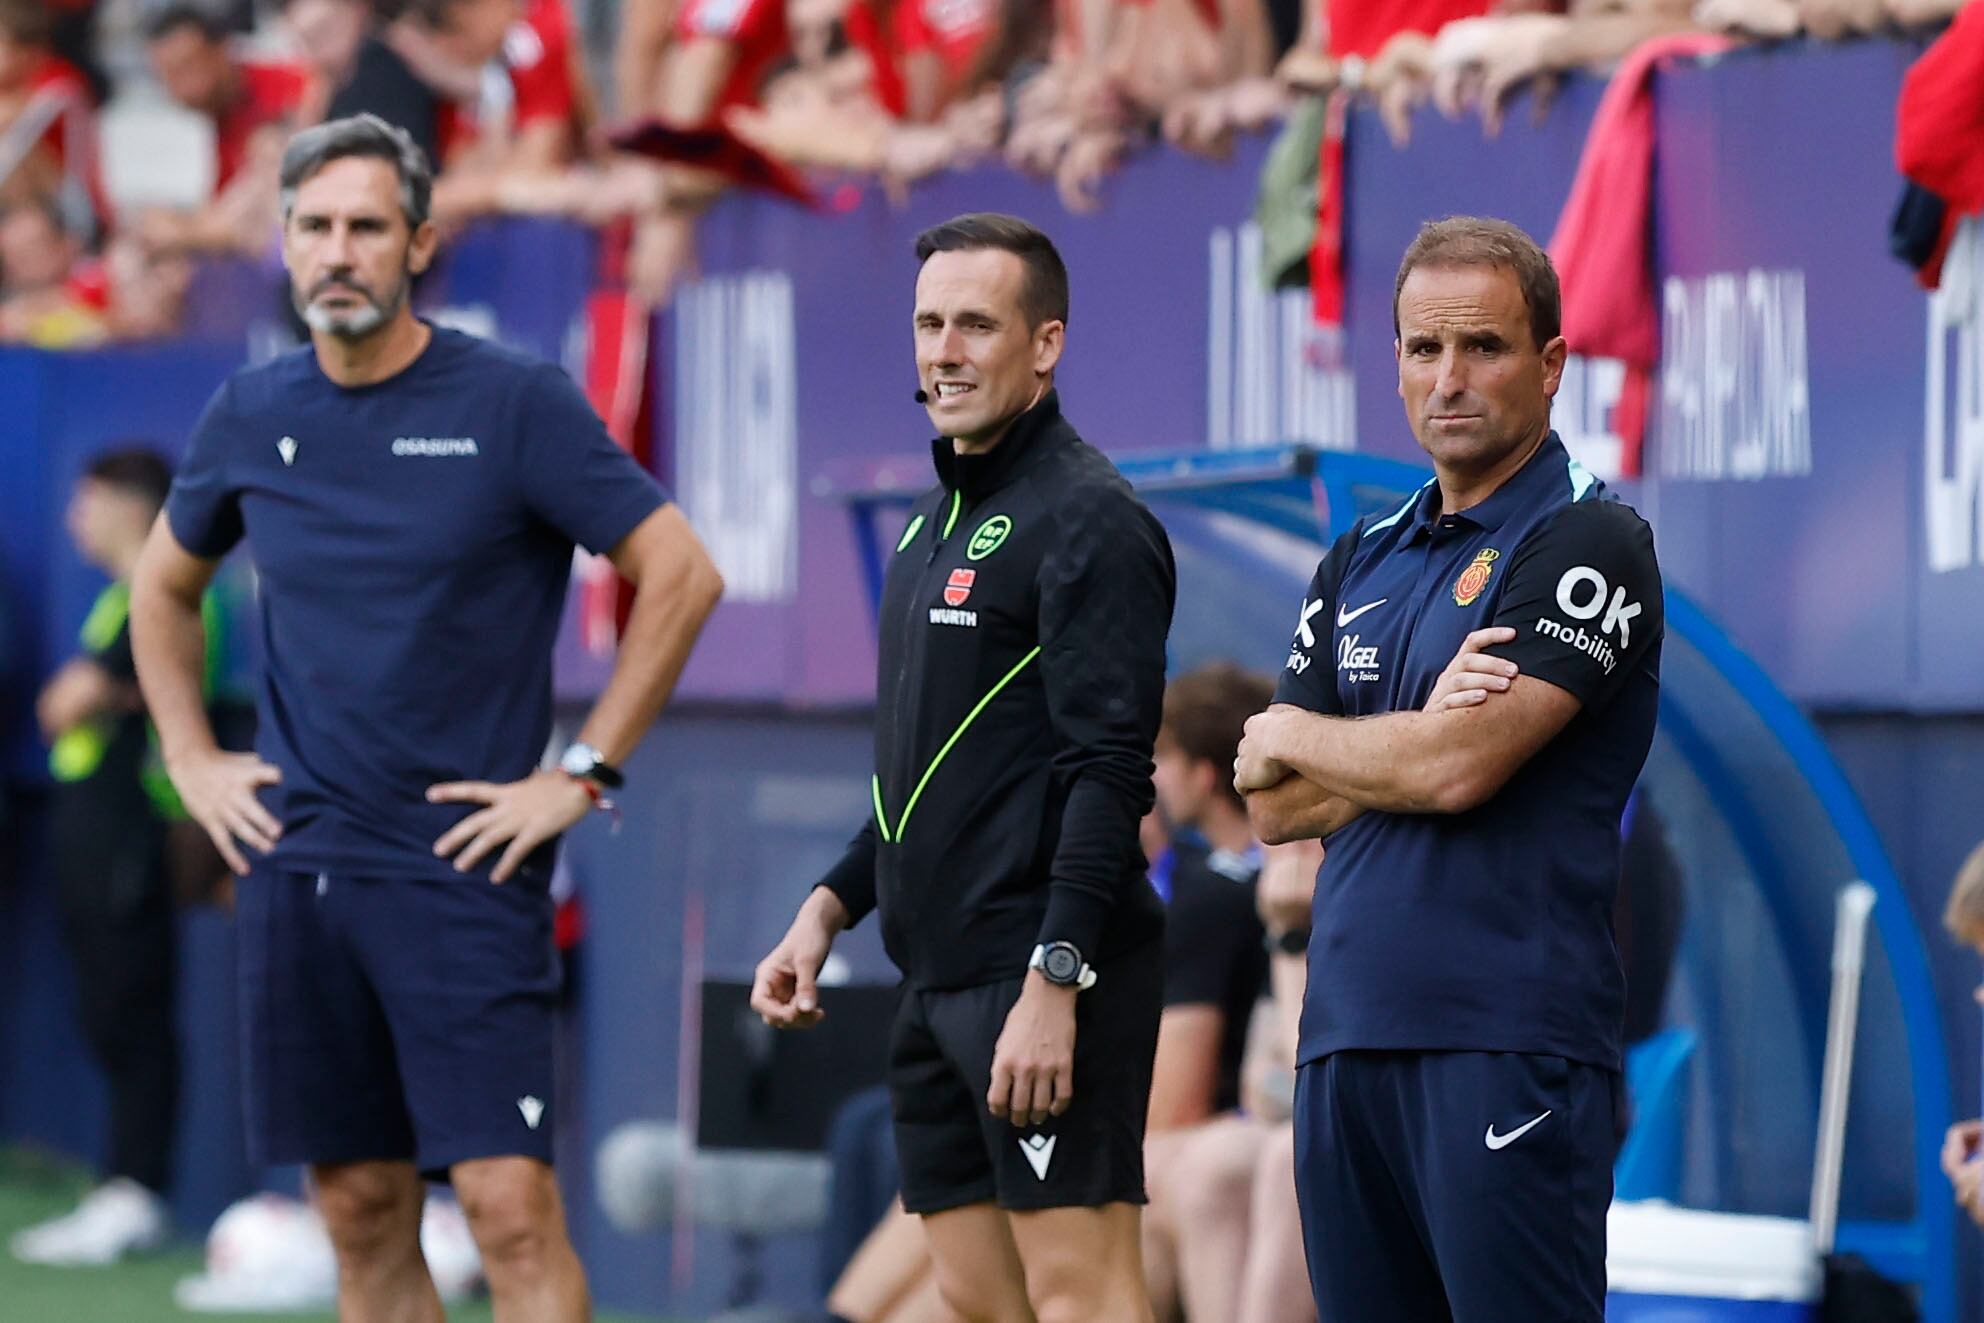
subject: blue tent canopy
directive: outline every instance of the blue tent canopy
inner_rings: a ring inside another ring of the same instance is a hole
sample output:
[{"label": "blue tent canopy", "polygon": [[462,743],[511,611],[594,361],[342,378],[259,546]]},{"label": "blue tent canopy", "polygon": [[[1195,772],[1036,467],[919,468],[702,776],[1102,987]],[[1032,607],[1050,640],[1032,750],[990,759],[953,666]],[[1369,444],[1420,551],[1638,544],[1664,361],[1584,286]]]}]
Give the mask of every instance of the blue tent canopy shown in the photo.
[{"label": "blue tent canopy", "polygon": [[[1860,1014],[1839,1242],[1891,1276],[1920,1284],[1927,1323],[1955,1323],[1954,1208],[1942,1193],[1938,1157],[1951,1097],[1941,1027],[1922,940],[1885,850],[1843,773],[1806,717],[1699,607],[1669,587],[1660,726],[1640,791],[1659,809],[1684,883],[1685,921],[1664,1010],[1667,1023],[1693,1031],[1698,1044],[1681,1104],[1646,1123],[1670,1127],[1679,1152],[1677,1201],[1694,1207],[1803,1217],[1807,1207],[1826,1023],[1834,897],[1844,883],[1863,878],[1878,894]],[[1179,566],[1179,605],[1171,642],[1174,671],[1221,657],[1272,670],[1284,655],[1297,608],[1323,545],[1356,518],[1395,505],[1430,476],[1423,468],[1375,457],[1294,447],[1246,451],[1125,454],[1117,463],[1167,525]],[[883,571],[907,505],[929,480],[925,465],[880,464],[839,487],[853,517],[872,604],[879,603]]]}]

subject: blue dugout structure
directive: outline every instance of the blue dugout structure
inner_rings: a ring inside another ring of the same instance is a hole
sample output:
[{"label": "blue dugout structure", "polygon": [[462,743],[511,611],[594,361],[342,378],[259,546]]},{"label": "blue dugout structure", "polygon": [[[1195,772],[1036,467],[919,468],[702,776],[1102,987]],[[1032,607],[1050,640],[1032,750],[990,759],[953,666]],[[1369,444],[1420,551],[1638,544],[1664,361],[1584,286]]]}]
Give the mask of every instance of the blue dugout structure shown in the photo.
[{"label": "blue dugout structure", "polygon": [[[1955,1323],[1955,1210],[1943,1193],[1937,1155],[1951,1114],[1943,1029],[1925,947],[1885,848],[1841,768],[1804,714],[1699,606],[1669,586],[1660,727],[1641,789],[1659,807],[1684,878],[1686,916],[1664,1018],[1696,1039],[1693,1068],[1676,1106],[1642,1107],[1636,1123],[1680,1177],[1663,1195],[1692,1207],[1804,1217],[1807,1205],[1825,1035],[1834,895],[1856,877],[1875,887],[1877,947],[1869,951],[1855,1061],[1839,1249],[1858,1252],[1887,1275],[1919,1285],[1925,1323]],[[1280,661],[1291,615],[1333,531],[1397,502],[1427,479],[1425,468],[1372,455],[1292,448],[1121,454],[1116,461],[1166,523],[1178,561],[1181,593],[1171,640],[1174,670],[1224,656],[1264,669]],[[844,494],[873,607],[901,512],[929,479],[922,464],[873,464]]]}]

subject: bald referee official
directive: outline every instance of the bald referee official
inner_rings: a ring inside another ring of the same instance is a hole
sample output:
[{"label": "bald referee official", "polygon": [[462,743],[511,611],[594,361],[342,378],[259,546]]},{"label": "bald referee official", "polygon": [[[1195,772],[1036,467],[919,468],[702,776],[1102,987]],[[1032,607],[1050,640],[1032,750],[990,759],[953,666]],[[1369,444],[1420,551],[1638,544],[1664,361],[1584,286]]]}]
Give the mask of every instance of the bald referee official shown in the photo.
[{"label": "bald referee official", "polygon": [[1150,1323],[1139,1249],[1143,1136],[1162,997],[1162,908],[1146,877],[1137,824],[1152,804],[1152,749],[1161,711],[1175,575],[1166,533],[1120,475],[1062,416],[1054,384],[1068,316],[1068,274],[1048,237],[1014,216],[962,215],[920,235],[913,321],[920,398],[940,436],[931,446],[938,483],[916,502],[888,570],[881,606],[872,816],[757,970],[751,1003],[775,1027],[804,1027],[822,1015],[815,980],[836,934],[876,909],[886,948],[905,978],[888,1064],[904,1207],[924,1220],[940,1292],[957,1316],[987,1323]]},{"label": "bald referee official", "polygon": [[[612,439],[559,368],[414,318],[408,286],[435,256],[428,165],[404,131],[361,115],[298,133],[281,161],[284,260],[310,345],[230,377],[210,402],[134,577],[132,632],[138,673],[173,782],[237,873],[243,1039],[251,1156],[260,1163],[308,1163],[337,1254],[344,1323],[440,1323],[444,1314],[419,1249],[423,1175],[452,1179],[481,1252],[499,1319],[575,1323],[590,1313],[583,1272],[571,1247],[551,1167],[552,1021],[556,974],[548,884],[556,838],[622,783],[617,767],[659,712],[722,585],[697,539],[654,482]],[[636,590],[614,675],[555,772],[537,768],[551,725],[551,652],[576,542],[608,556]],[[224,553],[244,541],[259,570],[263,665],[256,753],[221,752],[202,709],[200,595]]]},{"label": "bald referee official", "polygon": [[1432,459],[1436,477],[1388,515],[1352,526],[1327,553],[1306,596],[1273,708],[1251,720],[1235,771],[1262,839],[1328,838],[1316,892],[1295,1115],[1297,1185],[1318,1312],[1324,1323],[1602,1323],[1624,986],[1611,928],[1623,812],[1655,731],[1663,618],[1660,578],[1649,527],[1569,455],[1548,422],[1566,356],[1557,279],[1546,255],[1512,224],[1457,217],[1425,226],[1404,254],[1395,289],[1399,386],[1413,434]]}]

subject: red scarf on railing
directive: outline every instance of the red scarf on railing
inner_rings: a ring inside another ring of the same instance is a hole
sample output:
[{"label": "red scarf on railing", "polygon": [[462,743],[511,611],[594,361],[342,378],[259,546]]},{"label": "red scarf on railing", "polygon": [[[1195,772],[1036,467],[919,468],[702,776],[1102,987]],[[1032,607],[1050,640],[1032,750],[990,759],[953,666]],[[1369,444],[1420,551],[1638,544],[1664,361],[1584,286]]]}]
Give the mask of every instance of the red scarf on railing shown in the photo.
[{"label": "red scarf on railing", "polygon": [[1589,357],[1619,359],[1626,364],[1626,377],[1613,422],[1622,444],[1621,469],[1626,476],[1638,475],[1652,380],[1660,355],[1659,307],[1651,261],[1650,229],[1653,219],[1653,167],[1656,131],[1651,75],[1660,61],[1719,52],[1734,44],[1727,38],[1707,33],[1682,33],[1649,39],[1628,54],[1611,78],[1590,126],[1578,169],[1548,248],[1563,289],[1563,331],[1572,352]]}]

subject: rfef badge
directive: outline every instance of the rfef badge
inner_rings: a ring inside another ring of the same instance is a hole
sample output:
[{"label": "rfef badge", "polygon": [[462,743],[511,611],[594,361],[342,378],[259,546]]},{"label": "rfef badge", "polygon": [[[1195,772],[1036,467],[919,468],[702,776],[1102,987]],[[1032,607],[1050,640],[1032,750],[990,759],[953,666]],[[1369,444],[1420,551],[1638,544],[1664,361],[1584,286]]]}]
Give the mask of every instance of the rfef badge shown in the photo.
[{"label": "rfef badge", "polygon": [[984,521],[972,534],[966,550],[967,559],[976,562],[990,555],[1001,546],[1012,529],[1013,521],[1009,516],[1000,513]]},{"label": "rfef badge", "polygon": [[1492,549],[1483,549],[1476,554],[1472,562],[1462,571],[1453,588],[1453,599],[1458,606],[1464,607],[1472,605],[1485,589],[1491,576],[1494,562],[1499,559],[1499,551]]}]

